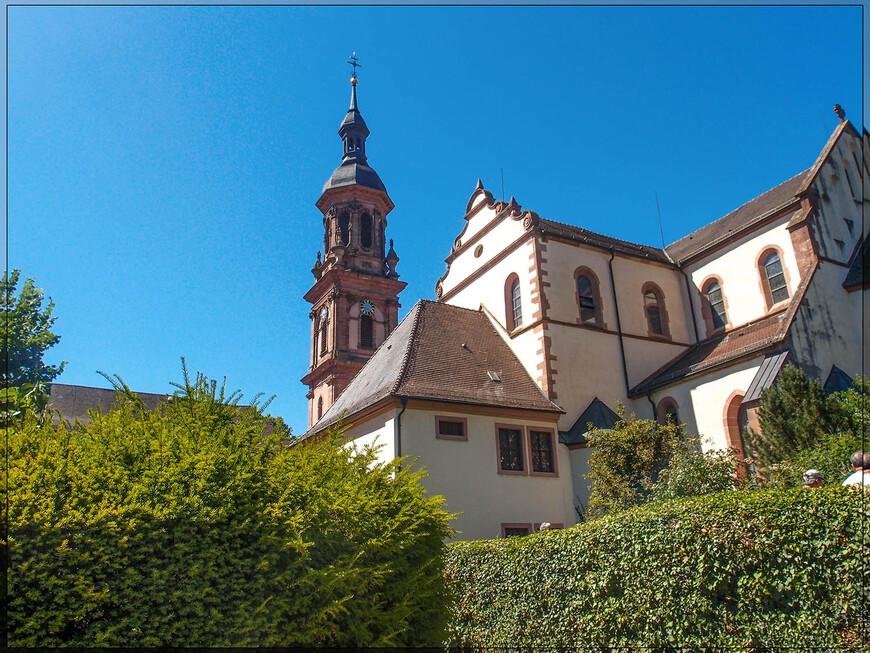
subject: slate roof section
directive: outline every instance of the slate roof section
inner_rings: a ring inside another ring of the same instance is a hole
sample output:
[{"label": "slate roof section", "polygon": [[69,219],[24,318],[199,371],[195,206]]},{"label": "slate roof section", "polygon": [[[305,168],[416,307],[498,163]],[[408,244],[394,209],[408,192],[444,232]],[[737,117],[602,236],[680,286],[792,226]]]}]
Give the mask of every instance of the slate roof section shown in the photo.
[{"label": "slate roof section", "polygon": [[621,419],[618,414],[601,401],[596,396],[568,431],[559,431],[559,441],[565,445],[587,444],[586,434],[589,430],[589,423],[600,429],[612,429]]},{"label": "slate roof section", "polygon": [[[58,410],[63,418],[71,423],[77,420],[83,424],[88,424],[91,420],[86,411],[98,408],[103,414],[116,407],[116,393],[114,389],[108,389],[68,384],[52,383],[49,389],[49,399],[48,408]],[[142,401],[147,410],[153,410],[168,399],[168,395],[162,394],[137,392],[136,394]]]},{"label": "slate roof section", "polygon": [[811,169],[808,169],[744,204],[726,215],[667,246],[664,251],[677,263],[681,263],[733,237],[748,228],[781,211],[796,201],[795,197]]},{"label": "slate roof section", "polygon": [[844,391],[855,387],[853,379],[844,371],[834,364],[824,384],[823,389],[826,396],[835,392]]},{"label": "slate roof section", "polygon": [[330,189],[354,185],[363,186],[386,192],[386,187],[376,172],[369,166],[363,163],[355,162],[346,162],[338,167],[324,184],[322,191],[324,193]]},{"label": "slate roof section", "polygon": [[763,361],[745,394],[742,401],[745,404],[760,399],[762,391],[770,387],[774,382],[780,370],[788,358],[789,352],[787,350],[767,355]]},{"label": "slate roof section", "polygon": [[848,270],[842,285],[844,289],[850,290],[858,288],[867,287],[868,282],[866,271],[870,265],[869,257],[870,259],[870,247],[867,246],[868,241],[865,240],[861,245]]},{"label": "slate roof section", "polygon": [[649,391],[738,358],[757,352],[761,352],[784,338],[791,311],[781,311],[756,321],[713,336],[692,346],[652,375],[631,389],[629,396],[634,397],[642,395]]},{"label": "slate roof section", "polygon": [[663,249],[633,243],[593,232],[583,228],[550,220],[539,218],[537,225],[538,229],[544,234],[564,238],[576,242],[613,250],[628,255],[640,258],[669,264],[673,263]]},{"label": "slate roof section", "polygon": [[[352,421],[353,415],[389,397],[400,397],[559,413],[565,412],[547,398],[497,332],[485,313],[427,300],[420,300],[372,356],[319,421],[311,427],[304,437],[317,433],[336,423],[343,413],[347,421]],[[501,381],[491,380],[489,371],[496,372]]]}]

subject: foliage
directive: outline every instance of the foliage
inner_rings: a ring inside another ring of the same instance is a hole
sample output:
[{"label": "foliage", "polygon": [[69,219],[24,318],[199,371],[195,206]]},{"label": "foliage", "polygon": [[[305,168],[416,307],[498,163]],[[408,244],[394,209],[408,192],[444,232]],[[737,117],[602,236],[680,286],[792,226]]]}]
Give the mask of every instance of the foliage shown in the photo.
[{"label": "foliage", "polygon": [[739,465],[735,449],[702,451],[699,439],[686,437],[680,446],[675,449],[667,467],[660,473],[658,481],[653,488],[650,496],[651,500],[666,500],[710,494],[742,487],[743,483],[738,475]]},{"label": "foliage", "polygon": [[61,338],[51,331],[56,318],[52,316],[54,302],[50,300],[43,309],[44,292],[35,286],[34,278],[26,279],[20,294],[16,294],[21,271],[16,269],[10,274],[4,273],[0,289],[4,323],[2,337],[4,360],[4,366],[0,380],[0,419],[4,426],[27,410],[38,410],[41,414],[47,401],[47,385],[63,371],[65,363],[54,366],[44,364],[43,357],[48,349],[58,343]]},{"label": "foliage", "polygon": [[245,411],[234,405],[239,397],[199,375],[156,411],[146,411],[135,395],[119,382],[118,408],[105,414],[91,412],[91,424],[39,428],[31,415],[8,435],[9,534],[8,635],[10,646],[143,647],[213,646],[416,645],[438,642],[444,633],[443,541],[450,531],[440,497],[427,497],[420,480],[423,472],[399,461],[380,463],[372,447],[353,452],[342,446],[340,430],[321,440],[286,447],[284,430],[275,428],[257,405]]},{"label": "foliage", "polygon": [[592,514],[624,509],[653,500],[699,495],[734,488],[736,463],[733,451],[702,452],[699,438],[685,434],[684,426],[669,421],[663,426],[652,420],[639,420],[632,414],[629,419],[622,419],[610,430],[592,428],[588,437],[592,448],[589,463],[591,471],[587,476],[593,481],[589,504]]},{"label": "foliage", "polygon": [[829,488],[727,492],[676,501],[652,503],[581,524],[562,531],[547,531],[527,537],[451,543],[446,566],[455,594],[448,644],[475,650],[507,646],[514,650],[543,650],[555,647],[567,650],[635,650],[642,648],[697,650],[743,650],[782,647],[792,650],[859,650],[868,643],[862,625],[870,615],[862,596],[863,553],[870,544],[870,536],[862,524],[861,491],[833,486]]},{"label": "foliage", "polygon": [[840,482],[851,470],[848,464],[849,455],[861,447],[861,432],[866,430],[866,418],[861,409],[866,399],[865,382],[859,380],[857,388],[832,394],[826,397],[819,381],[807,378],[803,371],[794,366],[785,366],[779,374],[776,385],[763,391],[759,406],[760,432],[749,431],[749,442],[758,471],[765,485],[777,487],[796,487],[801,485],[803,471],[812,467],[821,471],[826,483]]}]

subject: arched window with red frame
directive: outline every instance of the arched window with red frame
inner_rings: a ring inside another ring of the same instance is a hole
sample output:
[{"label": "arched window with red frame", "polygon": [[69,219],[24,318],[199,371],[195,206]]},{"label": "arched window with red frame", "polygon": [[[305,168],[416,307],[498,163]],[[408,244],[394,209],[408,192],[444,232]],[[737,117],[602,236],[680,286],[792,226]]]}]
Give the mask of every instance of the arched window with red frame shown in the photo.
[{"label": "arched window with red frame", "polygon": [[790,297],[787,274],[782,261],[782,253],[776,247],[769,247],[762,251],[757,262],[759,277],[767,308],[769,309],[774,305],[786,300]]},{"label": "arched window with red frame", "polygon": [[512,273],[507,279],[505,283],[505,300],[506,327],[509,332],[521,326],[522,326],[522,312],[520,283],[517,273]]},{"label": "arched window with red frame", "polygon": [[602,310],[603,310],[599,281],[597,276],[589,267],[581,267],[574,271],[575,290],[579,313],[578,323],[592,326],[604,327]]},{"label": "arched window with red frame", "polygon": [[714,277],[705,282],[702,288],[702,313],[707,324],[708,336],[718,331],[727,327],[728,321],[726,310],[726,303],[720,280]]},{"label": "arched window with red frame", "polygon": [[644,311],[647,322],[649,336],[662,336],[668,338],[670,337],[667,312],[665,307],[663,291],[654,283],[648,281],[642,288],[644,307]]}]

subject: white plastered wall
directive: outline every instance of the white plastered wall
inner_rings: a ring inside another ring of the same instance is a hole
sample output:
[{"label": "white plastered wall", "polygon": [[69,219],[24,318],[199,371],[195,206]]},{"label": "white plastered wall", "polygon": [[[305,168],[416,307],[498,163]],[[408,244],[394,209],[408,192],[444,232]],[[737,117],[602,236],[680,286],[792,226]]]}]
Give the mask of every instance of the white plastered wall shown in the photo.
[{"label": "white plastered wall", "polygon": [[[554,428],[554,423],[535,419],[517,419],[464,413],[408,409],[402,416],[402,450],[405,455],[418,456],[422,465],[428,469],[429,475],[423,482],[430,494],[445,496],[447,511],[463,512],[452,524],[462,532],[456,539],[488,539],[500,537],[502,523],[562,523],[567,526],[577,522],[573,506],[572,470],[567,446],[556,443],[555,448],[558,477],[498,474],[498,456],[495,423]],[[466,418],[468,441],[436,439],[436,416]]]},{"label": "white plastered wall", "polygon": [[834,364],[852,377],[861,373],[862,350],[867,350],[870,342],[870,324],[861,324],[862,310],[861,302],[865,293],[859,290],[848,293],[842,286],[846,273],[846,268],[823,260],[815,273],[789,331],[789,343],[796,363],[810,376],[818,379],[824,384]]},{"label": "white plastered wall", "polygon": [[391,461],[396,457],[395,436],[395,418],[398,411],[391,410],[368,420],[351,426],[346,433],[348,440],[345,446],[354,447],[360,450],[367,445],[378,446],[377,461],[383,463]]},{"label": "white plastered wall", "polygon": [[707,329],[702,315],[700,291],[705,280],[713,274],[722,280],[721,288],[725,298],[729,329],[766,316],[768,311],[762,287],[757,261],[760,254],[770,246],[777,246],[782,252],[781,262],[785,270],[790,299],[800,282],[800,275],[789,232],[785,227],[791,215],[787,215],[773,223],[713,253],[702,260],[687,267],[687,271],[697,292],[692,293],[699,333],[703,340]]},{"label": "white plastered wall", "polygon": [[724,420],[727,401],[734,391],[745,393],[753,379],[763,359],[762,355],[743,362],[733,365],[696,377],[689,377],[685,382],[659,389],[653,393],[652,398],[657,403],[666,396],[672,396],[677,400],[680,420],[686,423],[688,432],[702,436],[704,450],[717,449],[724,449],[728,447]]}]

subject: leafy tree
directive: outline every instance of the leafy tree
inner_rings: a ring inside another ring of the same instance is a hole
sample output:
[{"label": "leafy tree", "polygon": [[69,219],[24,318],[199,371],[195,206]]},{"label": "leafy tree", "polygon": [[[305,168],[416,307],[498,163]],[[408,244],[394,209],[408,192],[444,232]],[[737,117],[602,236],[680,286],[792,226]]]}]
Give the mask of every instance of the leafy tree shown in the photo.
[{"label": "leafy tree", "polygon": [[375,449],[343,447],[341,429],[320,440],[286,446],[286,430],[275,427],[256,402],[247,411],[237,406],[239,395],[200,375],[193,381],[186,377],[181,389],[158,409],[149,412],[118,378],[118,408],[106,413],[90,412],[91,423],[38,427],[32,414],[9,433],[8,444],[9,523],[8,636],[10,646],[157,647],[436,645],[442,636],[447,604],[443,574],[444,539],[451,533],[441,497],[427,497],[420,470],[399,461],[379,463]]},{"label": "leafy tree", "polygon": [[800,486],[804,469],[818,468],[827,482],[841,480],[849,472],[848,459],[850,454],[861,446],[861,430],[866,428],[866,418],[862,417],[861,407],[865,398],[864,385],[859,381],[858,388],[825,396],[820,381],[808,378],[800,368],[791,365],[782,368],[775,385],[763,391],[759,405],[760,432],[749,431],[748,438],[756,466],[764,484],[775,486]]},{"label": "leafy tree", "polygon": [[654,420],[639,420],[632,414],[629,419],[622,419],[611,429],[592,429],[587,436],[592,449],[589,461],[591,472],[587,475],[593,482],[589,503],[592,514],[624,509],[647,501],[660,473],[666,466],[674,451],[682,446],[684,435],[682,426],[669,421],[665,426],[660,425]]},{"label": "leafy tree", "polygon": [[684,426],[670,422],[662,426],[654,420],[639,420],[633,415],[620,421],[610,430],[592,429],[589,438],[592,449],[589,462],[591,473],[587,475],[593,482],[589,505],[593,514],[625,509],[649,501],[696,496],[733,489],[741,483],[736,475],[738,464],[734,450],[702,451],[700,438],[686,434]]},{"label": "leafy tree", "polygon": [[676,448],[666,469],[662,471],[651,493],[651,499],[657,501],[704,495],[738,488],[744,484],[737,474],[739,465],[736,449],[703,451],[699,439],[686,437],[682,446]]},{"label": "leafy tree", "polygon": [[19,295],[15,293],[20,279],[20,270],[16,269],[11,274],[5,273],[2,280],[3,334],[3,369],[0,378],[0,415],[4,424],[28,409],[42,412],[47,401],[47,385],[63,371],[65,361],[55,366],[44,364],[43,357],[46,351],[59,342],[61,337],[50,331],[56,319],[52,315],[54,303],[50,298],[48,305],[43,308],[44,292],[35,286],[34,278],[27,278]]}]

